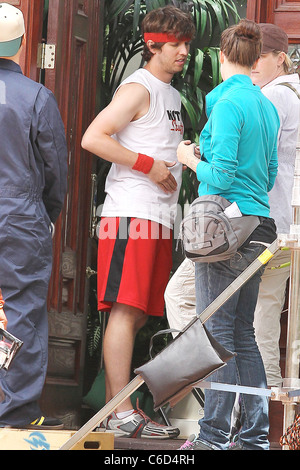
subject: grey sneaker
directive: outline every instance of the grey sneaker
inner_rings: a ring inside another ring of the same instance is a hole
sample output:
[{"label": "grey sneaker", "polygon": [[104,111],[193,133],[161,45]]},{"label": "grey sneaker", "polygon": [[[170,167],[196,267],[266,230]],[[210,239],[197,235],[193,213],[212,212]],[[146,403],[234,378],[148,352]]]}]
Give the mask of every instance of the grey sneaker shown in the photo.
[{"label": "grey sneaker", "polygon": [[198,438],[195,438],[195,439],[191,441],[190,438],[177,450],[190,450],[194,451],[199,450],[220,450],[215,446],[202,440]]},{"label": "grey sneaker", "polygon": [[195,436],[193,433],[181,446],[178,450],[182,450],[189,449],[191,445],[195,438]]},{"label": "grey sneaker", "polygon": [[230,443],[228,451],[229,450],[246,450],[237,442],[233,442],[231,443]]},{"label": "grey sneaker", "polygon": [[180,430],[176,427],[163,425],[157,423],[152,420],[140,410],[136,410],[130,415],[123,419],[118,419],[114,412],[108,417],[105,423],[106,432],[113,432],[116,437],[144,438],[161,439],[171,439],[175,438],[180,434]]}]

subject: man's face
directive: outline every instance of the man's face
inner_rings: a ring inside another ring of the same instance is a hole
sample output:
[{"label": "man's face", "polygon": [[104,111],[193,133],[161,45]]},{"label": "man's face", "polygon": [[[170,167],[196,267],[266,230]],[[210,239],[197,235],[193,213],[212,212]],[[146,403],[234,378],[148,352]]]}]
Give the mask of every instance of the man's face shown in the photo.
[{"label": "man's face", "polygon": [[266,54],[262,54],[257,63],[256,67],[252,71],[251,76],[252,82],[256,85],[260,86],[261,88],[282,74],[283,68],[284,54],[282,53],[276,55],[271,52]]},{"label": "man's face", "polygon": [[190,42],[178,42],[174,43],[172,42],[168,42],[163,45],[161,49],[157,55],[157,59],[159,60],[160,65],[165,72],[171,75],[182,71],[188,55],[190,48]]}]

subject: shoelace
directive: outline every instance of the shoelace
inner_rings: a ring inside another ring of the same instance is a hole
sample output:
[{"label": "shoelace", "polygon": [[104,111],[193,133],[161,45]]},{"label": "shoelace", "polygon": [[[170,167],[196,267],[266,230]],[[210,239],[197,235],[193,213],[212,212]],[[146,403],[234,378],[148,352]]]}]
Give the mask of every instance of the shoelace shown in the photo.
[{"label": "shoelace", "polygon": [[143,410],[139,408],[139,399],[137,396],[136,403],[136,411],[142,416],[146,423],[150,421],[152,421],[143,411]]},{"label": "shoelace", "polygon": [[148,422],[155,424],[155,425],[160,427],[164,427],[164,425],[158,423],[153,420],[148,416],[145,414],[143,410],[139,408],[139,400],[137,397],[136,404],[136,408],[138,413],[142,416],[146,423],[150,423]]},{"label": "shoelace", "polygon": [[193,434],[192,436],[190,436],[180,448],[180,450],[183,450],[191,446],[195,437]]},{"label": "shoelace", "polygon": [[138,397],[137,399],[136,405],[137,411],[137,413],[140,414],[145,421],[146,424],[150,422],[151,423],[156,424],[154,425],[162,427],[164,426],[160,424],[151,419],[151,418],[144,413],[144,411],[139,408]]}]

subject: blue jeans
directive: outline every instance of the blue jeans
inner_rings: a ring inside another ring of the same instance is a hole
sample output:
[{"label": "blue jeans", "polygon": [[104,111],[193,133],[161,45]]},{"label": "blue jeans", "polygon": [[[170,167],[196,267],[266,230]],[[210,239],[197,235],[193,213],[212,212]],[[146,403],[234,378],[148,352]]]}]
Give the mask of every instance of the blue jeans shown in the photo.
[{"label": "blue jeans", "polygon": [[[261,268],[255,275],[216,312],[204,324],[218,342],[231,351],[236,352],[236,357],[230,360],[227,365],[211,375],[210,380],[216,382],[266,388],[267,386],[264,366],[255,339],[253,324],[255,307],[257,299],[260,280],[264,268]],[[229,260],[213,263],[195,263],[197,315],[201,313],[248,265],[264,251],[265,247],[259,244],[248,244]],[[199,438],[224,450],[228,448],[231,419],[231,415],[235,399],[235,393],[230,392],[207,390],[205,396],[204,417],[199,421],[200,429]],[[245,450],[269,450],[269,443],[267,438],[269,429],[268,410],[268,398],[256,395],[242,394],[241,399],[241,422],[242,426],[239,436],[239,443]]]}]

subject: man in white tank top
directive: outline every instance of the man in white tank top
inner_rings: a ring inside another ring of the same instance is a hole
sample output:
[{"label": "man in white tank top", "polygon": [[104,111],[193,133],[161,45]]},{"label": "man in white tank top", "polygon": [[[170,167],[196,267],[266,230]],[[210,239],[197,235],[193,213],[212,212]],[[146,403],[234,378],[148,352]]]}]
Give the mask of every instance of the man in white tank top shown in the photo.
[{"label": "man in white tank top", "polygon": [[[172,264],[172,229],[175,218],[182,169],[176,157],[177,146],[183,137],[183,124],[181,118],[181,105],[179,93],[171,86],[173,75],[182,71],[189,52],[189,44],[195,33],[195,27],[189,15],[171,5],[147,13],[142,26],[145,44],[143,56],[147,64],[127,78],[117,90],[110,104],[97,116],[84,135],[81,145],[88,151],[112,163],[106,183],[106,195],[99,232],[98,257],[98,310],[111,312],[104,338],[104,353],[106,392],[107,401],[117,394],[130,380],[132,354],[136,333],[146,322],[149,315],[162,316],[164,312],[164,291],[168,281]],[[117,436],[157,438],[175,438],[180,430],[171,426],[160,425],[150,420],[143,412],[135,409],[129,397],[101,424]]]}]

